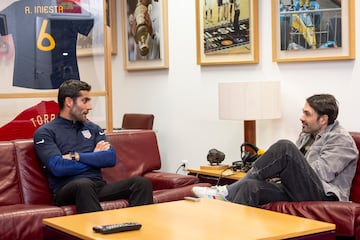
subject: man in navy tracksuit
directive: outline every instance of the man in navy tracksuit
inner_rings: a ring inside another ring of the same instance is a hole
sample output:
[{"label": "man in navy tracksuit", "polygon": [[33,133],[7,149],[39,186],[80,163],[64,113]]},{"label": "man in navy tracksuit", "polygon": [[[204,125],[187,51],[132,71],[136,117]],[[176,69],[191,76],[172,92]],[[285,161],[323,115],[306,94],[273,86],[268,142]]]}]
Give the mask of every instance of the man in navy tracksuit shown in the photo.
[{"label": "man in navy tracksuit", "polygon": [[153,203],[152,187],[151,182],[142,177],[134,177],[117,182],[108,184],[103,180],[101,173],[101,168],[110,167],[114,166],[116,162],[116,155],[114,150],[107,140],[104,131],[97,125],[88,121],[86,116],[91,109],[90,98],[89,93],[92,87],[83,81],[75,80],[68,80],[61,85],[58,92],[58,102],[60,109],[60,113],[55,119],[39,128],[34,135],[35,148],[40,160],[47,170],[49,183],[51,189],[54,195],[54,204],[60,206],[65,205],[76,204],[78,213],[83,213],[97,211],[101,211],[100,201],[120,199],[128,199],[130,206],[149,204]]}]

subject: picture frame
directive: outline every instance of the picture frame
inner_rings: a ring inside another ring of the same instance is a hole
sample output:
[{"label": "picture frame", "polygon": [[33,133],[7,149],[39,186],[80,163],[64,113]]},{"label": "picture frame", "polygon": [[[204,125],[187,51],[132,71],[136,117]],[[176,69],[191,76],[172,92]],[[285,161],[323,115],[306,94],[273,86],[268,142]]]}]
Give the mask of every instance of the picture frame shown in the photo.
[{"label": "picture frame", "polygon": [[294,4],[285,5],[287,1],[283,0],[272,0],[272,62],[290,62],[313,61],[344,60],[348,60],[355,59],[355,0],[328,1],[327,5],[321,8],[316,1],[311,1],[309,6],[300,6],[296,0]]},{"label": "picture frame", "polygon": [[[89,57],[95,55],[104,54],[104,39],[100,37],[94,37],[94,30],[92,30],[88,36],[78,34],[77,47],[77,57]],[[111,51],[112,55],[116,55],[118,53],[117,38],[116,4],[116,0],[105,0],[106,8],[106,19],[111,30]]]},{"label": "picture frame", "polygon": [[[0,91],[0,105],[5,106],[12,105],[11,111],[3,111],[1,117],[1,123],[5,124],[29,104],[34,104],[47,99],[56,100],[59,85],[67,79],[78,79],[77,73],[83,77],[92,87],[91,95],[94,102],[93,106],[100,104],[100,108],[89,115],[91,120],[99,124],[110,131],[112,130],[112,87],[109,83],[111,74],[111,61],[106,61],[108,53],[104,48],[110,45],[102,42],[98,56],[80,60],[73,54],[66,54],[68,49],[73,50],[77,42],[77,34],[81,31],[63,31],[72,28],[64,24],[54,24],[61,27],[50,30],[42,26],[51,25],[47,15],[43,18],[37,15],[43,15],[43,10],[52,11],[54,6],[37,4],[35,8],[39,10],[30,14],[26,12],[23,5],[10,0],[1,2],[0,7],[0,28],[2,34],[8,33],[4,46],[8,52],[4,52],[8,58],[4,58],[0,65],[2,76],[2,87]],[[71,25],[82,29],[81,32],[85,32],[92,26],[92,22],[86,17],[93,17],[96,24],[97,31],[111,36],[110,29],[104,26],[104,21],[108,25],[110,16],[116,25],[116,15],[107,16],[105,7],[114,4],[116,0],[56,0],[56,13],[53,20],[61,20],[62,16],[69,24],[71,18]],[[92,56],[98,48],[92,47],[87,55]],[[17,31],[18,27],[29,30],[34,34],[29,36],[29,31]],[[1,26],[6,19],[6,28]],[[56,45],[60,45],[61,50],[57,51]],[[27,41],[14,41],[19,38]],[[111,38],[107,38],[107,43],[111,42]],[[74,74],[69,78],[66,74]],[[48,40],[39,42],[42,38]],[[25,9],[31,9],[26,5]],[[110,7],[115,11],[116,7]],[[65,57],[59,59],[59,55]],[[29,14],[33,18],[28,18]],[[24,17],[20,14],[28,16]]]},{"label": "picture frame", "polygon": [[[123,39],[123,49],[124,69],[128,71],[140,70],[166,69],[169,67],[168,52],[168,33],[167,0],[154,0],[148,7],[141,4],[137,4],[137,1],[131,0],[122,0],[121,5],[122,35]],[[148,13],[152,22],[153,31],[151,32],[147,26],[143,28],[145,19]]]},{"label": "picture frame", "polygon": [[[258,0],[240,0],[240,6],[238,6],[236,0],[229,0],[227,4],[219,5],[217,0],[196,0],[196,22],[197,56],[197,65],[215,65],[238,64],[255,64],[259,62],[258,29]],[[240,15],[235,15],[237,10]]]}]

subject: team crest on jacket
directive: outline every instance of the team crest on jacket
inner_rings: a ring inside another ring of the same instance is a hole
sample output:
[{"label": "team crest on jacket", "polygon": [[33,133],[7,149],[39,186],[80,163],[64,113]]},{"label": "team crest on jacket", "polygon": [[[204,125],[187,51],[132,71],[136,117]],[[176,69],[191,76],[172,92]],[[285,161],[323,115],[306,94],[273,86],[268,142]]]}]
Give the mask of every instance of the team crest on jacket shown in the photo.
[{"label": "team crest on jacket", "polygon": [[90,139],[91,138],[91,134],[89,130],[84,130],[83,129],[82,134],[85,138]]}]

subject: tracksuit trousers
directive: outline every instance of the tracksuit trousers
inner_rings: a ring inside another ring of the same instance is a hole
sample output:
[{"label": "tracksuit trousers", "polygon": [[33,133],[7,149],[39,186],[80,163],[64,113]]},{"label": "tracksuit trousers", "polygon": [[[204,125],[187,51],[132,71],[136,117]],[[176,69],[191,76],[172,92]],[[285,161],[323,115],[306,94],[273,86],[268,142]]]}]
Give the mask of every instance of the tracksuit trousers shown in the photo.
[{"label": "tracksuit trousers", "polygon": [[77,209],[77,213],[85,213],[89,212],[102,211],[100,204],[101,201],[107,201],[121,199],[128,199],[130,206],[136,206],[149,204],[153,203],[152,185],[150,181],[142,177],[134,177],[126,179],[120,181],[108,184],[104,181],[85,178],[76,179],[70,182],[58,191],[54,197],[54,204],[58,206],[69,205],[75,204]]}]

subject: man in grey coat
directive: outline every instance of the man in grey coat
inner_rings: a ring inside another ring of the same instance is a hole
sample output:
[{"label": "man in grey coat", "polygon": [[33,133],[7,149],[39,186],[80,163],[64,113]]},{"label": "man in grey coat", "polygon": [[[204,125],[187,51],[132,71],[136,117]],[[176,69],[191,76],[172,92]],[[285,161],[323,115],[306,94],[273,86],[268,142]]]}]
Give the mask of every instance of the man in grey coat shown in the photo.
[{"label": "man in grey coat", "polygon": [[[338,105],[334,96],[327,94],[318,94],[307,98],[303,109],[303,113],[300,119],[302,123],[302,131],[295,145],[290,140],[280,140],[274,144],[260,157],[254,163],[245,177],[230,185],[207,188],[194,186],[193,191],[196,196],[225,200],[232,202],[256,207],[270,202],[281,201],[349,201],[350,189],[357,165],[358,153],[355,143],[348,131],[343,128],[336,119],[338,115]],[[275,177],[279,178],[280,182],[270,181]]]}]

